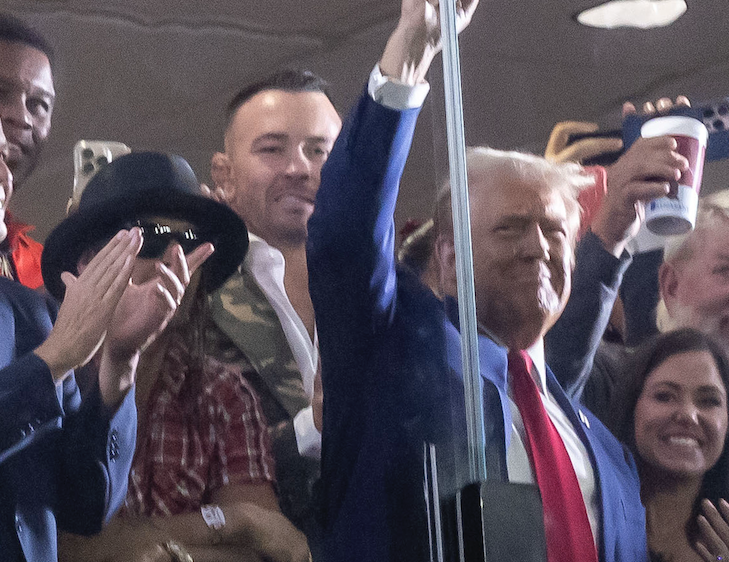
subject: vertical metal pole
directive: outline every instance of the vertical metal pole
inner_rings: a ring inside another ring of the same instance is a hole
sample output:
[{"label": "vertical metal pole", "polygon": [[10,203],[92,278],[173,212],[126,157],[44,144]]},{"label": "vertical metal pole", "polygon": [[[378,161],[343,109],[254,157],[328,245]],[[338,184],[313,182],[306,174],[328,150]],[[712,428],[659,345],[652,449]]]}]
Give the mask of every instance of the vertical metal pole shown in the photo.
[{"label": "vertical metal pole", "polygon": [[440,0],[441,30],[442,35],[447,134],[457,275],[458,296],[463,372],[469,451],[469,470],[472,481],[481,481],[486,479],[484,420],[482,396],[482,384],[480,375],[478,353],[478,341],[469,203],[460,65],[455,0]]}]

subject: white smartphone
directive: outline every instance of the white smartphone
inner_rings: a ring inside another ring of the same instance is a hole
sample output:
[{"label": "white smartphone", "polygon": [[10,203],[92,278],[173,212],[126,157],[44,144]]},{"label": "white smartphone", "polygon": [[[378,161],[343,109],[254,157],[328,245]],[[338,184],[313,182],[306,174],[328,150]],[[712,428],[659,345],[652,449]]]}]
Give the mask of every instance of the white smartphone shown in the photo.
[{"label": "white smartphone", "polygon": [[131,148],[123,143],[114,141],[98,141],[80,140],[75,144],[73,152],[74,162],[74,178],[72,194],[67,205],[67,213],[72,212],[77,207],[84,189],[92,177],[103,167],[115,159],[131,152]]}]

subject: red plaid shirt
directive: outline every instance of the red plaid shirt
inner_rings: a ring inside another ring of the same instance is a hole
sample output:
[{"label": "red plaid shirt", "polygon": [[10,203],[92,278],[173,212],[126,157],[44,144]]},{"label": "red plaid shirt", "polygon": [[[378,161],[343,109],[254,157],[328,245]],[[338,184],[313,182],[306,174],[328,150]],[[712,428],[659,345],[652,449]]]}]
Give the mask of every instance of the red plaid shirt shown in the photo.
[{"label": "red plaid shirt", "polygon": [[208,357],[206,361],[202,395],[198,398],[199,424],[195,424],[186,412],[180,391],[189,368],[189,354],[181,339],[174,339],[163,362],[163,370],[151,394],[147,410],[147,436],[139,442],[130,475],[125,511],[129,514],[151,516],[173,515],[197,510],[208,501],[212,492],[234,481],[257,483],[274,481],[274,467],[265,420],[257,396],[238,370]]}]

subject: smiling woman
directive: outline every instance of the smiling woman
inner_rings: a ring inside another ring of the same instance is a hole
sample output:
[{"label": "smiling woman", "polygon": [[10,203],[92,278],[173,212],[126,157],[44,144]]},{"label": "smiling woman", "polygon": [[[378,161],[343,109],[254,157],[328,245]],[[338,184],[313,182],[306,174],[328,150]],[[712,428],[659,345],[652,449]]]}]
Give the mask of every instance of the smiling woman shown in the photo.
[{"label": "smiling woman", "polygon": [[728,418],[729,360],[723,350],[708,337],[694,330],[685,329],[663,334],[648,342],[636,352],[630,365],[629,383],[622,388],[612,426],[617,437],[631,447],[637,461],[641,478],[641,496],[646,507],[648,539],[654,561],[723,561],[729,558],[729,505],[725,500],[729,495],[729,452],[726,447]]}]

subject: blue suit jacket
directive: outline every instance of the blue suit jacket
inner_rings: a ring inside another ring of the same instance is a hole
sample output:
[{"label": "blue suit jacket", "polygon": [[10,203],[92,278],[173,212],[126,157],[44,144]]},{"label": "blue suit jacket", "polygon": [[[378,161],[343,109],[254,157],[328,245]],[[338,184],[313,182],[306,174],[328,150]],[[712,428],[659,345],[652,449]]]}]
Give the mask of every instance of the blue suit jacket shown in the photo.
[{"label": "blue suit jacket", "polygon": [[[453,530],[439,518],[440,500],[449,498],[468,480],[464,473],[465,440],[457,333],[446,317],[442,304],[413,278],[395,267],[393,246],[395,235],[393,217],[399,182],[411,142],[418,110],[394,111],[377,104],[365,93],[348,119],[323,170],[314,214],[309,223],[308,252],[310,291],[315,308],[321,350],[324,399],[322,478],[327,560],[426,561],[438,551],[438,540]],[[644,512],[640,501],[637,475],[630,454],[587,412],[583,413],[591,428],[586,427],[550,372],[549,388],[569,417],[588,450],[595,472],[601,505],[600,561],[609,562],[633,562],[647,560]],[[511,426],[506,394],[506,351],[485,338],[480,350],[485,389],[486,436],[503,459]]]},{"label": "blue suit jacket", "polygon": [[73,376],[68,377],[63,385],[55,386],[47,365],[32,352],[48,335],[55,317],[55,307],[39,294],[13,281],[0,277],[0,560],[55,561],[57,527],[79,534],[94,534],[123,502],[136,437],[136,413],[133,392],[129,393],[115,414],[111,417],[96,390],[82,402]]}]

